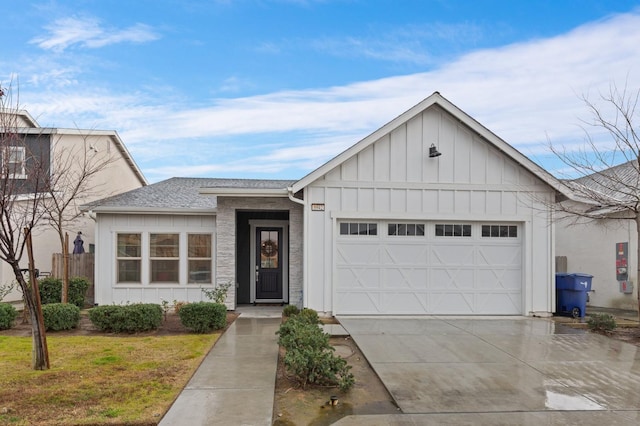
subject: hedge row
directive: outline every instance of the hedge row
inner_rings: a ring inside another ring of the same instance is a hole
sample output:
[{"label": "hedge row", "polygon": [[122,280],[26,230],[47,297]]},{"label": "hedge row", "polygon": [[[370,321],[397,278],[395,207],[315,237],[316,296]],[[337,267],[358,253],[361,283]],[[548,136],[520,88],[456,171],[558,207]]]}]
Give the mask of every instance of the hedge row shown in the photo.
[{"label": "hedge row", "polygon": [[[62,279],[49,277],[39,281],[39,287],[40,297],[42,304],[60,303],[62,294]],[[81,309],[84,307],[85,301],[85,296],[90,284],[85,278],[77,277],[70,278],[67,296],[68,302],[75,305]]]},{"label": "hedge row", "polygon": [[205,302],[187,303],[179,309],[178,314],[183,325],[190,330],[196,333],[206,333],[210,331],[224,328],[226,324],[226,305],[219,303]]},{"label": "hedge row", "polygon": [[98,306],[89,310],[89,320],[101,331],[120,333],[121,332],[132,333],[153,330],[157,329],[162,323],[163,313],[161,306],[157,304],[140,304],[120,305],[108,305]]}]

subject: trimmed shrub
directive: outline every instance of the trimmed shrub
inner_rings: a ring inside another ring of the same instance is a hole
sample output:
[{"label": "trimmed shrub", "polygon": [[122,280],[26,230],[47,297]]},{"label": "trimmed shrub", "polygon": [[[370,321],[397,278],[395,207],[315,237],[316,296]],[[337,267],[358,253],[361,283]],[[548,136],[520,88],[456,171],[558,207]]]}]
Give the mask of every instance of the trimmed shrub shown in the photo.
[{"label": "trimmed shrub", "polygon": [[304,389],[308,383],[325,386],[339,386],[341,390],[346,391],[355,383],[354,375],[348,370],[352,369],[345,360],[335,355],[334,349],[329,342],[330,335],[322,331],[318,324],[309,322],[310,315],[299,315],[293,316],[281,325],[277,333],[279,337],[278,343],[285,348],[284,364],[287,371],[297,379]]},{"label": "trimmed shrub", "polygon": [[73,304],[67,303],[53,303],[42,305],[42,309],[45,328],[48,331],[52,331],[69,330],[77,327],[80,317],[80,308]]},{"label": "trimmed shrub", "polygon": [[157,304],[140,304],[120,305],[110,305],[98,306],[89,310],[89,319],[99,330],[103,331],[119,333],[123,332],[132,333],[153,330],[157,329],[162,323],[163,313],[161,306]]},{"label": "trimmed shrub", "polygon": [[320,324],[321,322],[318,314],[315,310],[308,308],[304,308],[295,316],[300,320],[310,324]]},{"label": "trimmed shrub", "polygon": [[604,314],[596,313],[589,316],[587,320],[587,324],[590,330],[598,332],[605,332],[614,330],[617,326],[615,319],[615,317],[609,314]]},{"label": "trimmed shrub", "polygon": [[290,317],[299,313],[300,312],[299,308],[295,305],[288,305],[284,307],[283,311],[283,315],[286,317]]},{"label": "trimmed shrub", "polygon": [[226,324],[226,316],[227,310],[224,304],[208,302],[198,302],[186,304],[182,306],[178,313],[182,324],[188,329],[196,333],[206,333],[218,329],[224,328]]},{"label": "trimmed shrub", "polygon": [[[42,304],[59,303],[61,302],[62,292],[62,279],[49,277],[39,281],[39,286],[40,296]],[[90,284],[85,278],[79,277],[74,277],[69,279],[68,298],[68,303],[74,304],[81,309],[84,307],[85,300],[85,296]]]},{"label": "trimmed shrub", "polygon": [[14,322],[17,317],[18,313],[15,308],[11,304],[7,303],[0,303],[0,330],[8,329],[12,327]]}]

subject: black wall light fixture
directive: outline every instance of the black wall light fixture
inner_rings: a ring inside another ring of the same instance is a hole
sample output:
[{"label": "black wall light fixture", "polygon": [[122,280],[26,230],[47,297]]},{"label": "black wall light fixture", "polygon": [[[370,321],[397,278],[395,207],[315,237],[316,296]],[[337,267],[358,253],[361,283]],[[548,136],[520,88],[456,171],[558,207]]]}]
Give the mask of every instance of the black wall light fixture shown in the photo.
[{"label": "black wall light fixture", "polygon": [[433,144],[432,143],[429,149],[429,158],[434,158],[440,156],[441,154],[437,149],[435,145]]}]

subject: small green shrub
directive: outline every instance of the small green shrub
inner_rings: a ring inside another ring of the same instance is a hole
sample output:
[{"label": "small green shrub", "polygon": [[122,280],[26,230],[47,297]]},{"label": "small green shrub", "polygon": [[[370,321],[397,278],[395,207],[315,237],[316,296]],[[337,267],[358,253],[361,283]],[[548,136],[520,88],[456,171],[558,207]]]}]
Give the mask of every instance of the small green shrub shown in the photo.
[{"label": "small green shrub", "polygon": [[209,300],[211,300],[215,303],[222,304],[225,302],[229,288],[233,285],[231,282],[221,284],[217,284],[214,288],[210,289],[205,288],[201,288],[201,290]]},{"label": "small green shrub", "polygon": [[314,310],[309,308],[304,308],[295,316],[300,320],[306,322],[310,324],[320,324],[321,321],[320,321],[318,313]]},{"label": "small green shrub", "polygon": [[208,302],[197,302],[183,305],[178,312],[181,322],[186,328],[196,333],[206,333],[218,329],[223,329],[226,325],[226,316],[227,310],[224,304]]},{"label": "small green shrub", "polygon": [[0,330],[8,329],[12,327],[14,322],[17,317],[18,313],[15,308],[11,304],[7,303],[0,303]]},{"label": "small green shrub", "polygon": [[598,332],[603,332],[610,331],[614,330],[617,326],[615,319],[615,317],[609,314],[604,314],[597,313],[590,315],[587,320],[587,324],[590,330]]},{"label": "small green shrub", "polygon": [[354,375],[349,371],[351,368],[346,361],[334,354],[334,349],[329,342],[330,335],[322,331],[318,324],[309,322],[309,318],[314,318],[309,314],[301,315],[299,314],[291,317],[281,325],[277,333],[279,337],[278,343],[285,348],[284,364],[287,371],[297,379],[304,389],[308,383],[324,386],[339,386],[341,390],[346,391],[355,383]]},{"label": "small green shrub", "polygon": [[68,330],[76,328],[80,319],[80,308],[73,304],[67,303],[54,303],[50,304],[42,305],[42,309],[44,321],[45,329],[53,331]]},{"label": "small green shrub", "polygon": [[[59,303],[61,302],[62,292],[62,279],[49,277],[39,281],[39,291],[42,304]],[[85,300],[85,296],[90,284],[85,278],[79,277],[74,277],[69,279],[69,285],[67,297],[69,303],[73,304],[82,309],[84,306]]]},{"label": "small green shrub", "polygon": [[288,305],[284,307],[283,311],[283,315],[286,317],[290,317],[294,315],[296,315],[300,312],[299,308],[295,305]]},{"label": "small green shrub", "polygon": [[98,306],[89,310],[89,320],[100,330],[109,332],[122,333],[120,332],[132,333],[153,330],[157,329],[162,323],[163,313],[161,306],[158,304],[145,304],[139,303],[128,305],[110,305]]}]

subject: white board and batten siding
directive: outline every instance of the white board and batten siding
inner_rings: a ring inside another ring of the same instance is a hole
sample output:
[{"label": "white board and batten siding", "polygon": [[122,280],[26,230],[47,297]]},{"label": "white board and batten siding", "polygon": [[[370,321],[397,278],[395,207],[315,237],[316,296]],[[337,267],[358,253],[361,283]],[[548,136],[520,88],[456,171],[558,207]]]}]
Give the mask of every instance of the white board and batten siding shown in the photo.
[{"label": "white board and batten siding", "polygon": [[[216,217],[212,215],[175,215],[133,214],[101,214],[96,229],[96,261],[95,269],[96,289],[95,300],[97,304],[160,303],[163,299],[172,304],[174,300],[193,302],[206,300],[200,287],[213,287],[213,284],[187,284],[187,253],[186,234],[191,233],[212,234],[212,282],[215,282]],[[148,233],[180,233],[180,281],[175,283],[166,283],[150,284],[148,265]],[[142,283],[117,283],[117,264],[116,257],[118,233],[142,233]]]},{"label": "white board and batten siding", "polygon": [[[553,200],[553,190],[532,173],[439,106],[433,105],[378,139],[310,184],[304,191],[308,209],[306,213],[307,257],[305,305],[320,311],[337,314],[446,314],[527,315],[552,312],[554,300],[549,281],[553,275],[553,228],[543,200]],[[376,224],[376,235],[346,235],[341,232],[341,224],[368,223]],[[424,227],[424,235],[390,235],[389,227],[400,224]],[[468,236],[436,235],[436,226],[460,225],[472,230]],[[513,230],[513,237],[483,237],[483,225],[486,233],[493,227]],[[431,143],[443,154],[436,158],[428,158]],[[311,208],[322,204],[324,210]]]}]

